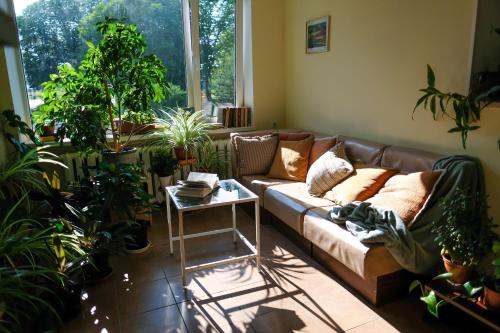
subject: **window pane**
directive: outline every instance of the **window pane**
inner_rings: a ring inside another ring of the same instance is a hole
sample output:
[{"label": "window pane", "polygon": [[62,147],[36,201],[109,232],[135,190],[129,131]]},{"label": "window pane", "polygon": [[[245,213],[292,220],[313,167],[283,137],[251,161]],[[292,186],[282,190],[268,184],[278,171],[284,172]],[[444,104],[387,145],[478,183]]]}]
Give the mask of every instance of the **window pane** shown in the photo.
[{"label": "window pane", "polygon": [[167,69],[166,78],[169,83],[169,94],[166,100],[161,103],[162,106],[186,106],[185,59],[184,54],[182,14],[180,0],[37,0],[16,0],[14,3],[17,16],[22,55],[31,110],[41,104],[40,93],[41,84],[49,79],[49,75],[57,72],[57,66],[68,62],[75,67],[79,65],[87,49],[86,41],[99,43],[100,35],[95,28],[96,22],[103,21],[106,16],[117,18],[125,18],[127,23],[137,25],[139,30],[143,35],[148,45],[147,52],[155,54],[162,60]]},{"label": "window pane", "polygon": [[234,105],[235,99],[235,0],[199,0],[200,61],[201,69],[200,73],[202,96],[202,108],[215,116],[217,115],[217,108]]}]

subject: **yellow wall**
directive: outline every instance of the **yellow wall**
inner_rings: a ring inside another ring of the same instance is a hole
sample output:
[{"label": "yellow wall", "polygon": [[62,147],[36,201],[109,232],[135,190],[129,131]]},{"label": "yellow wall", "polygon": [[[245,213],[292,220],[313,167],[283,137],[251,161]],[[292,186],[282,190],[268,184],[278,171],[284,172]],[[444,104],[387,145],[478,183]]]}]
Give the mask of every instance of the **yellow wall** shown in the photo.
[{"label": "yellow wall", "polygon": [[253,125],[259,128],[271,128],[274,122],[279,127],[284,127],[285,91],[285,57],[284,16],[285,12],[284,7],[284,3],[288,0],[252,0],[252,19],[253,79],[253,100],[254,118]]},{"label": "yellow wall", "polygon": [[[445,154],[463,154],[458,135],[445,132],[454,125],[448,120],[432,121],[430,112],[419,110],[415,116],[415,120],[411,120],[411,112],[419,94],[418,89],[426,85],[426,63],[431,64],[436,72],[437,86],[445,90],[464,91],[467,83],[474,9],[474,0],[422,0],[418,1],[384,0],[377,1],[359,0],[287,0],[286,5],[285,27],[286,51],[286,104],[285,123],[287,127],[296,127],[328,133],[342,133],[387,143],[414,147]],[[496,144],[500,134],[500,107],[485,110],[480,124],[482,128],[470,135],[466,153],[480,158],[486,171],[487,189],[490,195],[491,214],[500,224],[500,152]],[[331,51],[326,53],[310,55],[305,54],[305,21],[325,15],[331,15]]]}]

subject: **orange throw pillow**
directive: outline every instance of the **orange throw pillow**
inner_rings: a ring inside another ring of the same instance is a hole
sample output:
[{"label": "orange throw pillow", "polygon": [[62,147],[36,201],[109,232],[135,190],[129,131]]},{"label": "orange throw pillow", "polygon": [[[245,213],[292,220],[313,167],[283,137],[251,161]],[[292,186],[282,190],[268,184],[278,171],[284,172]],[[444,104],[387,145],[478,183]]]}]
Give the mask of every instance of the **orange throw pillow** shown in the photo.
[{"label": "orange throw pillow", "polygon": [[425,171],[413,173],[406,175],[397,175],[389,179],[381,190],[374,196],[366,201],[371,203],[373,206],[391,209],[402,218],[408,227],[418,218],[425,208],[429,197],[434,191],[435,186],[444,171]]},{"label": "orange throw pillow", "polygon": [[280,132],[279,135],[279,140],[288,141],[299,141],[304,140],[313,135],[309,132]]},{"label": "orange throw pillow", "polygon": [[309,166],[310,166],[320,157],[334,146],[335,146],[336,142],[336,138],[334,137],[324,137],[326,138],[321,138],[315,139],[315,140],[312,146],[309,157]]},{"label": "orange throw pillow", "polygon": [[268,177],[273,178],[292,180],[301,182],[305,181],[307,175],[309,154],[314,140],[312,136],[306,138],[308,139],[297,141],[280,141],[272,164],[269,172]]},{"label": "orange throw pillow", "polygon": [[376,194],[392,176],[396,175],[399,171],[395,169],[377,168],[366,167],[364,168],[356,168],[352,175],[348,178],[334,187],[324,195],[324,198],[330,200],[339,205],[346,205],[354,201],[364,201],[370,198]]}]

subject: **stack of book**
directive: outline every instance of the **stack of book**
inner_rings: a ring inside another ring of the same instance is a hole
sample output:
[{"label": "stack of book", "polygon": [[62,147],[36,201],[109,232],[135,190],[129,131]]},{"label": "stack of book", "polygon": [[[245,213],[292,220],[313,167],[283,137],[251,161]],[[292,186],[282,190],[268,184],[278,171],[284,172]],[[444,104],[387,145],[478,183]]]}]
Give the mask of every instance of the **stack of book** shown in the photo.
[{"label": "stack of book", "polygon": [[203,198],[210,194],[219,187],[219,180],[217,174],[208,173],[190,172],[187,179],[178,181],[177,183],[179,186],[175,195],[178,196],[190,197]]},{"label": "stack of book", "polygon": [[250,109],[245,107],[235,108],[237,107],[227,107],[223,109],[223,121],[224,127],[228,128],[233,127],[248,127],[250,123],[249,114]]}]

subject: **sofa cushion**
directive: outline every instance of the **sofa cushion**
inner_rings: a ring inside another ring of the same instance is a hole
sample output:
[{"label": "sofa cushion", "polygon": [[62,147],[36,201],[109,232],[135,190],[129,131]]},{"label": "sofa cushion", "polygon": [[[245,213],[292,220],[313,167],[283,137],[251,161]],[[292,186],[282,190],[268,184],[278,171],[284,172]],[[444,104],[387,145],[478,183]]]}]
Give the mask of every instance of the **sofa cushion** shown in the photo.
[{"label": "sofa cushion", "polygon": [[278,136],[274,134],[269,135],[248,137],[238,136],[234,138],[238,162],[239,170],[238,174],[241,176],[245,175],[260,174],[264,174],[268,172],[274,157],[278,143]]},{"label": "sofa cushion", "polygon": [[342,143],[338,143],[328,151],[325,153],[311,165],[307,174],[306,182],[308,190],[308,193],[314,196],[321,196],[353,172],[353,166],[346,160],[344,148]]},{"label": "sofa cushion", "polygon": [[381,166],[385,167],[398,169],[405,173],[409,173],[421,171],[430,170],[435,162],[443,156],[440,155],[415,149],[393,146],[385,148],[381,161]]},{"label": "sofa cushion", "polygon": [[348,158],[351,163],[359,163],[374,166],[380,166],[380,162],[385,148],[389,146],[371,141],[347,136],[339,135],[337,139],[338,142],[343,142],[345,147],[346,153]]},{"label": "sofa cushion", "polygon": [[424,209],[429,198],[444,171],[439,170],[434,171],[428,171],[412,173],[407,175],[397,175],[390,178],[378,193],[374,196],[366,201],[371,203],[374,206],[391,209],[400,216],[403,221],[409,226],[416,220]]},{"label": "sofa cushion", "polygon": [[279,137],[280,141],[300,141],[305,139],[311,136],[313,136],[312,133],[308,132],[279,132]]},{"label": "sofa cushion", "polygon": [[310,150],[314,140],[313,136],[308,136],[306,139],[297,141],[280,141],[268,175],[271,178],[287,179],[297,181],[305,181],[307,173],[309,156]]},{"label": "sofa cushion", "polygon": [[307,189],[306,184],[301,182],[292,183],[269,186],[264,194],[264,207],[270,212],[296,231],[301,235],[303,234],[303,217],[307,210],[316,207],[327,206],[331,205],[331,202],[325,199],[314,197],[309,195]]},{"label": "sofa cushion", "polygon": [[316,138],[311,149],[309,157],[309,166],[310,166],[320,157],[334,146],[335,146],[336,142],[336,137],[325,137],[323,138]]},{"label": "sofa cushion", "polygon": [[267,175],[245,175],[240,180],[243,186],[247,188],[257,195],[258,195],[260,199],[259,202],[261,206],[264,206],[264,193],[266,189],[270,186],[284,184],[294,183],[295,181],[272,178],[267,177]]},{"label": "sofa cushion", "polygon": [[310,241],[364,279],[368,279],[398,271],[402,269],[401,267],[383,245],[368,245],[362,243],[345,228],[329,221],[326,217],[329,211],[333,206],[311,209],[305,214],[303,224],[304,232],[303,236]]},{"label": "sofa cushion", "polygon": [[324,198],[330,200],[339,205],[346,205],[354,201],[363,201],[368,199],[376,194],[381,189],[388,179],[398,173],[398,170],[374,167],[362,167],[357,167],[349,177],[334,187],[324,195]]}]

